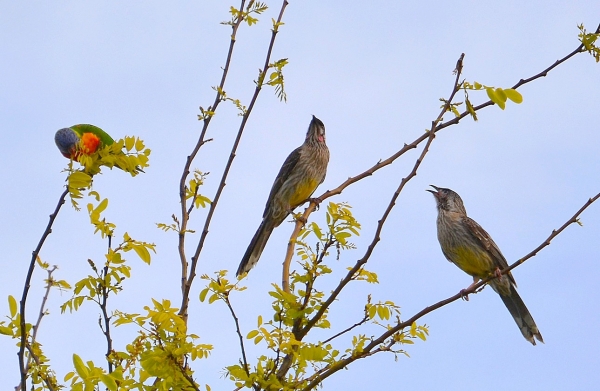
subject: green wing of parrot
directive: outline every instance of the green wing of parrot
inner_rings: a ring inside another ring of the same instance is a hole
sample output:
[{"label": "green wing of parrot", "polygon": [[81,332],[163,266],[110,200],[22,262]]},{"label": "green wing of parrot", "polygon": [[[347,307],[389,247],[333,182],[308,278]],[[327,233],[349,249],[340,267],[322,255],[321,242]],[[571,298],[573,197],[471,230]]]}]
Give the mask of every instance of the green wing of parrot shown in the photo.
[{"label": "green wing of parrot", "polygon": [[95,135],[100,139],[101,143],[105,146],[110,145],[114,143],[114,141],[110,135],[109,135],[99,127],[89,124],[77,124],[79,125],[74,125],[70,127],[70,128],[79,135],[80,139],[84,133],[91,133]]}]

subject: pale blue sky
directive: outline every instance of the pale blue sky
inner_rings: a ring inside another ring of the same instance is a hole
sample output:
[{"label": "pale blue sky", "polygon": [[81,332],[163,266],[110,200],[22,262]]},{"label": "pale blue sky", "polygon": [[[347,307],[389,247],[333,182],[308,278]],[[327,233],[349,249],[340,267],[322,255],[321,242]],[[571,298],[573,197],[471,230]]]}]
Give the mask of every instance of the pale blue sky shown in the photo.
[{"label": "pale blue sky", "polygon": [[[95,178],[95,189],[111,201],[105,217],[136,239],[157,243],[158,253],[149,267],[130,255],[133,275],[111,307],[137,313],[153,299],[168,298],[179,306],[179,266],[175,235],[159,231],[154,226],[178,212],[178,184],[185,158],[191,151],[201,125],[197,120],[198,108],[213,102],[231,31],[218,23],[228,19],[229,3],[215,0],[199,2],[115,1],[57,2],[0,2],[0,123],[6,142],[0,145],[2,192],[0,313],[8,314],[7,295],[20,296],[29,258],[63,189],[66,163],[53,144],[55,130],[78,123],[95,123],[116,138],[131,134],[141,137],[152,151],[150,168],[136,179],[116,170]],[[331,158],[327,177],[316,196],[361,172],[418,137],[437,115],[441,98],[450,93],[456,59],[465,52],[465,79],[505,88],[542,70],[577,47],[577,23],[595,30],[600,12],[598,1],[504,2],[350,2],[290,1],[272,58],[290,58],[285,72],[288,103],[280,103],[269,88],[264,90],[250,119],[201,258],[198,274],[224,269],[234,271],[259,222],[272,181],[287,154],[301,144],[312,113],[325,122]],[[543,78],[520,89],[525,101],[520,105],[509,103],[505,111],[493,106],[479,112],[479,122],[468,119],[439,133],[417,176],[408,184],[391,214],[367,268],[379,274],[380,285],[353,284],[342,296],[330,316],[336,332],[358,321],[368,292],[375,301],[394,300],[405,320],[424,307],[458,292],[472,279],[444,259],[436,239],[434,199],[424,191],[429,184],[452,188],[462,196],[470,215],[490,233],[510,263],[534,249],[600,189],[598,114],[600,110],[600,67],[588,54],[580,54]],[[600,381],[600,294],[596,288],[600,275],[600,205],[594,204],[582,217],[583,227],[572,226],[540,254],[513,272],[522,296],[547,342],[534,347],[525,341],[496,294],[489,287],[468,302],[458,301],[420,320],[430,327],[430,339],[407,347],[410,358],[382,354],[356,363],[324,382],[325,389],[501,390],[506,389],[592,390]],[[61,315],[59,307],[71,294],[53,291],[47,307],[52,314],[44,319],[39,338],[60,379],[70,370],[72,352],[100,365],[105,347],[97,322],[99,310],[88,304],[77,313]],[[355,250],[328,261],[336,272],[325,281],[333,285],[363,253],[394,190],[411,169],[420,148],[330,200],[350,203],[363,228]],[[76,212],[66,203],[41,254],[43,261],[60,265],[55,277],[74,283],[88,274],[87,258],[101,263],[106,244],[95,235],[85,212]],[[222,375],[224,366],[237,363],[239,352],[232,322],[225,307],[198,303],[202,282],[197,278],[191,297],[190,331],[201,336],[201,342],[216,345],[211,358],[194,363],[198,380],[218,391],[234,388]],[[285,223],[274,232],[261,259],[246,281],[248,290],[231,298],[246,332],[255,327],[257,314],[269,315],[271,282],[280,282],[280,266],[292,225]],[[241,28],[227,87],[227,94],[248,104],[270,35],[270,18],[276,18],[281,3],[274,1],[257,26]],[[193,167],[211,172],[203,192],[212,199],[240,119],[231,105],[222,104],[208,132],[213,141],[205,146]],[[19,379],[14,340],[0,338],[0,383],[14,387]],[[45,274],[37,270],[31,289],[29,315],[36,314]],[[121,327],[113,331],[119,348],[136,334],[134,328]],[[194,216],[192,228],[201,230],[203,211]],[[484,94],[471,93],[474,104],[487,99]],[[362,331],[369,336],[382,330],[373,326]],[[263,353],[249,343],[249,356]],[[311,216],[319,222],[324,221],[323,210]]]}]

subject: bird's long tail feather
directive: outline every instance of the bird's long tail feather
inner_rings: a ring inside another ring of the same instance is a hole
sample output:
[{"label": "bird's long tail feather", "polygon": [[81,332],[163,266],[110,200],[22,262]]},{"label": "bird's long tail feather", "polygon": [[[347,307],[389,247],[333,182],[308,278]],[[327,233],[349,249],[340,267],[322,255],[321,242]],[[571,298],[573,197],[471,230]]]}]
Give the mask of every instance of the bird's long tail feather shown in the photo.
[{"label": "bird's long tail feather", "polygon": [[273,219],[265,218],[262,222],[251,241],[241,261],[236,274],[238,276],[252,269],[259,259],[270,236],[275,226]]},{"label": "bird's long tail feather", "polygon": [[502,293],[499,292],[502,300],[514,319],[524,337],[535,346],[536,343],[535,339],[543,343],[543,338],[534,320],[522,299],[517,292],[515,287],[511,283],[510,288],[510,292]]}]

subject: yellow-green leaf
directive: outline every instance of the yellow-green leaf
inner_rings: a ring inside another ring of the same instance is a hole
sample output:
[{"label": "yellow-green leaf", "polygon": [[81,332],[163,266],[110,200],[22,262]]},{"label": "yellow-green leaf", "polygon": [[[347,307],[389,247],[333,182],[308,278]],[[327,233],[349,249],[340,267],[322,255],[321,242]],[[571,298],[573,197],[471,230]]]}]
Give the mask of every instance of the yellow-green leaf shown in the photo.
[{"label": "yellow-green leaf", "polygon": [[118,388],[117,385],[116,381],[110,376],[106,374],[100,374],[100,378],[101,380],[106,386],[110,391],[117,391]]},{"label": "yellow-green leaf", "polygon": [[501,88],[496,88],[495,93],[496,95],[501,101],[506,102],[507,98],[507,97],[503,89]]},{"label": "yellow-green leaf", "polygon": [[142,246],[134,246],[133,248],[134,250],[137,254],[145,263],[150,264],[151,260],[151,257],[149,252],[146,247]]},{"label": "yellow-green leaf", "polygon": [[73,363],[78,375],[84,380],[88,377],[89,372],[81,358],[76,354],[73,354]]},{"label": "yellow-green leaf", "polygon": [[7,335],[8,335],[12,336],[13,334],[12,329],[8,327],[4,326],[0,326],[0,334]]},{"label": "yellow-green leaf", "polygon": [[372,307],[369,307],[368,312],[369,318],[372,319],[375,317],[377,310],[378,309],[374,306],[370,306]]},{"label": "yellow-green leaf", "polygon": [[515,103],[519,104],[523,102],[523,98],[522,96],[517,90],[513,89],[504,89],[505,94],[508,98],[509,99]]},{"label": "yellow-green leaf", "polygon": [[495,94],[495,92],[493,88],[488,87],[487,89],[486,87],[486,92],[489,98],[492,102],[497,103],[498,99]]},{"label": "yellow-green leaf", "polygon": [[15,316],[17,312],[17,302],[15,298],[11,295],[9,295],[8,299],[11,317],[15,317]]},{"label": "yellow-green leaf", "polygon": [[134,146],[135,142],[135,138],[133,137],[125,137],[125,147],[127,151],[130,151]]},{"label": "yellow-green leaf", "polygon": [[205,298],[209,291],[209,288],[206,288],[202,290],[199,296],[200,301],[203,302],[204,302]]},{"label": "yellow-green leaf", "polygon": [[92,180],[91,176],[81,171],[75,171],[71,175],[70,174],[68,180],[70,188],[71,187],[79,189],[80,188],[86,188],[90,186]]}]

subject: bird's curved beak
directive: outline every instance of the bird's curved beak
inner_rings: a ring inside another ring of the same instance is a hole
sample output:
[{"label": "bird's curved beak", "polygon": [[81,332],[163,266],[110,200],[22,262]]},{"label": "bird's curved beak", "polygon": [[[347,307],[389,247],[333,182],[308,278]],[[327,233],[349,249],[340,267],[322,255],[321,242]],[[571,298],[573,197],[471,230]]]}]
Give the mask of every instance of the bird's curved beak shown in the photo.
[{"label": "bird's curved beak", "polygon": [[435,190],[435,191],[430,189],[426,189],[426,191],[430,192],[437,198],[438,198],[440,194],[439,191],[440,188],[434,185],[430,185],[431,188],[432,186]]}]

